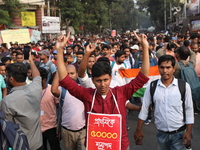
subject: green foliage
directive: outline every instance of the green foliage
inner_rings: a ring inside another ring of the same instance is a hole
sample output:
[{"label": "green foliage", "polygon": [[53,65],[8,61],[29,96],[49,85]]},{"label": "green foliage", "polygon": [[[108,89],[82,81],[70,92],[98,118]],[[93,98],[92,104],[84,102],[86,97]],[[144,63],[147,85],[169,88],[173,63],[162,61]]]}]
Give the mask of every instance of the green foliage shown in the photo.
[{"label": "green foliage", "polygon": [[[61,1],[60,0],[59,6],[61,13],[63,22],[65,23],[64,19],[67,19],[71,21],[71,25],[75,28],[76,32],[81,32],[79,29],[80,26],[83,26],[84,32],[89,32],[96,33],[100,32],[100,30],[107,28],[114,29],[122,31],[131,30],[138,28],[138,22],[137,22],[141,16],[139,12],[135,7],[134,1],[132,0],[71,0],[63,1],[65,0]],[[102,25],[102,29],[100,28]]]},{"label": "green foliage", "polygon": [[71,22],[70,26],[71,25],[76,29],[74,30],[78,31],[79,27],[83,22],[83,11],[84,9],[81,3],[77,0],[69,0],[65,1],[60,1],[59,6],[61,10],[62,20],[63,18],[62,22],[65,23],[65,19],[67,19],[71,21]]},{"label": "green foliage", "polygon": [[150,17],[151,19],[157,27],[157,28],[161,30],[164,29],[164,12],[165,10],[164,5],[164,1],[166,1],[166,16],[167,14],[166,18],[168,18],[170,13],[170,8],[169,6],[171,1],[172,6],[178,6],[179,0],[138,0],[137,3],[138,7],[139,5],[139,10],[142,11],[150,13]]},{"label": "green foliage", "polygon": [[9,15],[8,12],[1,9],[0,10],[0,17],[1,15],[0,20],[0,24],[3,24],[8,25],[9,24],[11,20]]},{"label": "green foliage", "polygon": [[24,7],[28,6],[19,2],[21,1],[17,0],[3,0],[3,2],[4,2],[6,7],[3,8],[7,11],[8,11],[8,12],[11,17],[16,16],[14,15],[20,16],[21,12],[24,11]]},{"label": "green foliage", "polygon": [[20,0],[3,0],[4,4],[4,5],[1,6],[0,11],[0,17],[1,15],[0,22],[2,24],[8,25],[12,24],[11,19],[12,21],[12,17],[17,16],[15,15],[20,16],[22,11],[24,11],[24,7],[28,6],[23,4],[22,4],[18,1]]}]

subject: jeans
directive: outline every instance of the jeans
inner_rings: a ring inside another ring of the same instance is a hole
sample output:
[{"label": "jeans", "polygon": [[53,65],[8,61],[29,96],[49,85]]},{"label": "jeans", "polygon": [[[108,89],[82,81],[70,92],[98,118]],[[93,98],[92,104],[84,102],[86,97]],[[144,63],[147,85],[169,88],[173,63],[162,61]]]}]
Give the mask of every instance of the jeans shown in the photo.
[{"label": "jeans", "polygon": [[170,134],[158,131],[157,136],[158,146],[158,150],[186,150],[185,146],[182,143],[182,138],[185,131],[178,132],[173,134]]}]

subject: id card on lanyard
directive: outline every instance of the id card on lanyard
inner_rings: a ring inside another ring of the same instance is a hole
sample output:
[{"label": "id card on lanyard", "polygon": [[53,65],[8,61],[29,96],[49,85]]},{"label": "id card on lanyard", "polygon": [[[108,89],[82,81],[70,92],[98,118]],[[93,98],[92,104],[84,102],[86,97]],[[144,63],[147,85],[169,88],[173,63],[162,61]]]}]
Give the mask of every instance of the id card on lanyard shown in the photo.
[{"label": "id card on lanyard", "polygon": [[119,114],[111,114],[93,113],[91,112],[93,108],[96,92],[95,90],[93,97],[91,108],[90,112],[88,112],[87,132],[87,142],[86,149],[89,150],[121,150],[121,146],[122,126],[122,117],[120,113],[118,105],[115,97],[111,90],[111,92],[115,103]]}]

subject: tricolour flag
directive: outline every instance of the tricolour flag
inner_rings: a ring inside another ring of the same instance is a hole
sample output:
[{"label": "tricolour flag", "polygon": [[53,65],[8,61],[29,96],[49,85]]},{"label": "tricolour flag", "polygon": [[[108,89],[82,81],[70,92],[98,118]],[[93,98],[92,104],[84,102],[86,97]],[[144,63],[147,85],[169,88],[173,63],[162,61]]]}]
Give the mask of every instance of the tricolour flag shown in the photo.
[{"label": "tricolour flag", "polygon": [[[148,84],[149,84],[153,81],[159,79],[160,79],[160,75],[158,70],[158,66],[151,66],[150,69],[149,78],[150,78],[148,82],[142,87],[144,88],[140,88],[136,93],[135,92],[133,96],[136,97],[143,97],[144,92]],[[136,68],[134,69],[130,69],[120,70],[120,74],[124,79],[125,77],[126,83],[129,83],[132,79],[136,77],[140,70],[140,68]]]}]

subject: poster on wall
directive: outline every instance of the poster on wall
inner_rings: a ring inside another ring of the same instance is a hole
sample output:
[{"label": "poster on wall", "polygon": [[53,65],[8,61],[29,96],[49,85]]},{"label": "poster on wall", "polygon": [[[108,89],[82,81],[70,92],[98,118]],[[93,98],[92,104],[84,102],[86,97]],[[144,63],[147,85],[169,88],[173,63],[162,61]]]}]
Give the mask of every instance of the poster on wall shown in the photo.
[{"label": "poster on wall", "polygon": [[199,13],[199,0],[189,0],[188,4],[187,5],[186,15],[189,16]]},{"label": "poster on wall", "polygon": [[60,18],[58,17],[52,17],[46,16],[42,16],[42,33],[58,33],[62,32],[60,30]]},{"label": "poster on wall", "polygon": [[36,19],[35,12],[21,12],[21,16],[22,26],[36,26]]}]

